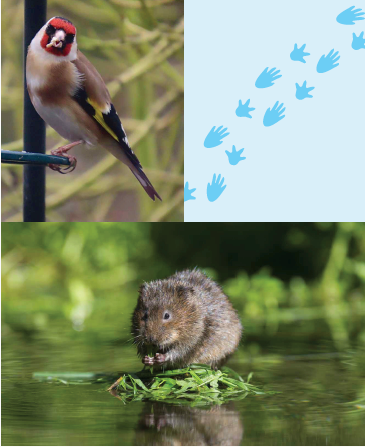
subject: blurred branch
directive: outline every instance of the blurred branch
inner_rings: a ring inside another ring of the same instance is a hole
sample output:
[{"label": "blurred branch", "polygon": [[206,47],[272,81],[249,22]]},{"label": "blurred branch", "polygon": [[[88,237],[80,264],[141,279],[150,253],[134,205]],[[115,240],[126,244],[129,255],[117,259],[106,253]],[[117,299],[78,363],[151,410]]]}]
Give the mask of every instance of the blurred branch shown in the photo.
[{"label": "blurred branch", "polygon": [[181,188],[169,202],[165,203],[156,210],[151,216],[149,220],[151,222],[158,222],[163,220],[164,219],[175,209],[182,203],[183,203],[184,195],[184,190],[182,189]]},{"label": "blurred branch", "polygon": [[[86,198],[92,197],[103,194],[112,190],[118,190],[136,186],[137,189],[140,186],[135,181],[133,177],[110,176],[100,178],[98,182],[93,184],[86,190],[81,192],[81,197]],[[184,176],[180,174],[152,169],[147,169],[146,173],[152,182],[169,183],[175,186],[180,186],[183,184]]]},{"label": "blurred branch", "polygon": [[158,119],[158,120],[155,127],[158,131],[162,130],[168,127],[180,117],[183,112],[183,103],[181,102],[182,103],[177,103],[166,115]]},{"label": "blurred branch", "polygon": [[160,64],[184,46],[183,42],[175,42],[171,44],[163,38],[147,55],[142,58],[134,65],[108,84],[108,88],[112,97],[118,92],[122,85],[136,79],[142,75]]},{"label": "blurred branch", "polygon": [[168,37],[169,39],[182,41],[184,38],[183,34],[184,32],[184,22],[182,18],[175,26],[171,27],[165,24],[161,24],[158,29],[151,30],[147,29],[132,22],[126,17],[123,23],[128,31],[129,31],[136,36],[127,36],[127,38],[133,38],[137,39],[139,38],[141,42],[145,41],[149,41],[157,38],[158,37]]},{"label": "blurred branch", "polygon": [[[15,151],[19,151],[23,150],[23,138],[20,138],[20,139],[7,143],[3,144],[2,147],[4,150]],[[50,136],[55,135],[57,134],[55,130],[53,128],[47,127],[46,132],[46,136]]]},{"label": "blurred branch", "polygon": [[111,195],[103,196],[105,195],[101,196],[98,198],[93,214],[93,218],[92,220],[96,222],[102,222],[106,221],[106,217],[114,201],[115,197]]},{"label": "blurred branch", "polygon": [[[108,25],[114,24],[115,25],[119,25],[120,17],[112,7],[108,6],[108,2],[103,1],[103,8],[98,7],[93,5],[88,2],[83,2],[79,0],[72,0],[72,10],[73,14],[78,14],[87,19],[91,20]],[[53,5],[59,5],[57,9],[59,8],[64,9],[64,0],[53,0]]]},{"label": "blurred branch", "polygon": [[105,40],[94,38],[80,36],[80,38],[78,38],[78,44],[79,48],[82,48],[82,51],[89,51],[99,49],[103,49],[107,48],[118,49],[121,47],[121,43],[119,39]]},{"label": "blurred branch", "polygon": [[[111,0],[111,2],[118,5],[126,8],[139,9],[143,8],[143,5],[138,1],[140,0]],[[160,6],[162,5],[176,2],[176,0],[146,0],[145,2],[146,6],[151,7],[155,7]]]},{"label": "blurred branch", "polygon": [[164,61],[161,65],[161,70],[166,74],[174,81],[175,81],[175,85],[180,89],[178,90],[184,91],[184,79],[183,75],[178,72],[168,61]]}]

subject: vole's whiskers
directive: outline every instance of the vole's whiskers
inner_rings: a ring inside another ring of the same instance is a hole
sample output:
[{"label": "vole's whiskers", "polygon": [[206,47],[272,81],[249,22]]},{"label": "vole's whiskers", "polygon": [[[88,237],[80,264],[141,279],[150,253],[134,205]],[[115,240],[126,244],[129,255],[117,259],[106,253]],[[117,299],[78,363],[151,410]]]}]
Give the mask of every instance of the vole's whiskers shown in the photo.
[{"label": "vole's whiskers", "polygon": [[133,338],[133,343],[131,344],[135,344],[139,349],[142,345],[143,347],[143,339],[141,334],[138,335],[134,337]]},{"label": "vole's whiskers", "polygon": [[135,336],[134,336],[131,338],[127,340],[122,344],[124,344],[128,343],[133,340],[132,344],[137,344],[138,342],[137,338],[140,337],[142,337],[142,335],[137,335]]}]

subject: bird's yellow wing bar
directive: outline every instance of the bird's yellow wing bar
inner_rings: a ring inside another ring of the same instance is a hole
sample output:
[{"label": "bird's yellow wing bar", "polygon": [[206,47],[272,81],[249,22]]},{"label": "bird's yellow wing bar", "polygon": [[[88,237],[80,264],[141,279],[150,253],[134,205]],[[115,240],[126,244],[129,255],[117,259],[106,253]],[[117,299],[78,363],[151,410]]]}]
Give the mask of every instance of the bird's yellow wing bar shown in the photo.
[{"label": "bird's yellow wing bar", "polygon": [[[119,142],[119,139],[115,132],[112,130],[110,126],[106,123],[105,118],[108,114],[104,114],[100,109],[98,105],[89,98],[85,99],[93,108],[95,112],[93,116],[94,119],[112,136],[115,140]],[[110,112],[108,113],[111,113],[111,109]],[[118,119],[120,122],[119,118]]]}]

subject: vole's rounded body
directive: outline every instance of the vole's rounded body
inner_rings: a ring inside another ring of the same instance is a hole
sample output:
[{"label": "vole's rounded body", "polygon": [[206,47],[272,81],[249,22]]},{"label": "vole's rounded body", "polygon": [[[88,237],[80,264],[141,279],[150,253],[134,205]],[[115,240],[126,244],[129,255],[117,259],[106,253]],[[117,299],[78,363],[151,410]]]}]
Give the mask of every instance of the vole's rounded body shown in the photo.
[{"label": "vole's rounded body", "polygon": [[[223,364],[229,355],[233,353],[239,344],[243,329],[238,316],[227,297],[223,292],[219,285],[198,270],[186,270],[175,274],[167,279],[143,284],[140,288],[138,302],[132,317],[132,330],[139,355],[146,365],[162,365],[167,368],[173,367],[178,368],[194,363],[203,363],[215,368]],[[153,351],[154,357],[148,357]]]}]

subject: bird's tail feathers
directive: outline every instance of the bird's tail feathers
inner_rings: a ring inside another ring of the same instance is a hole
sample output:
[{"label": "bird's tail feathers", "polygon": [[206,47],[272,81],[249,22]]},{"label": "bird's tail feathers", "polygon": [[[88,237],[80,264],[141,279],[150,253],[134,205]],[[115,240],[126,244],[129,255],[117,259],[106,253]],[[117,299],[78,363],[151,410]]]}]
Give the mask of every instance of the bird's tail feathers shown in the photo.
[{"label": "bird's tail feathers", "polygon": [[133,153],[128,144],[123,142],[123,144],[119,143],[114,140],[108,139],[109,140],[102,145],[118,159],[128,166],[134,175],[140,183],[146,192],[154,202],[156,197],[162,201],[161,197],[158,194],[154,188],[146,175],[143,171],[142,167],[138,159],[134,153]]},{"label": "bird's tail feathers", "polygon": [[140,167],[136,166],[129,166],[130,169],[134,175],[140,183],[146,192],[153,201],[155,201],[155,195],[159,200],[163,201],[159,195],[151,183],[146,175]]}]

